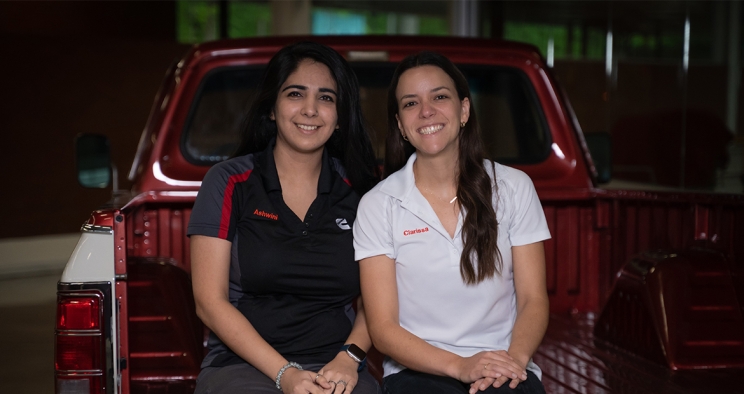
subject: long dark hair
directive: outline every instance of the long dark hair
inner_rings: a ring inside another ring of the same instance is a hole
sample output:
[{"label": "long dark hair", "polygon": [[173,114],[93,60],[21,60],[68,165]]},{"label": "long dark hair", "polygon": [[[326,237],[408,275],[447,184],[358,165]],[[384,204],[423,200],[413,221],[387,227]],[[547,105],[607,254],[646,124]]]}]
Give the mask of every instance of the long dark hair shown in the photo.
[{"label": "long dark hair", "polygon": [[[496,181],[492,182],[485,168],[485,149],[482,141],[470,92],[466,79],[457,67],[449,59],[439,54],[426,51],[406,57],[401,61],[396,70],[388,90],[388,131],[386,143],[385,176],[389,175],[403,167],[415,148],[402,138],[396,118],[399,109],[396,91],[400,77],[407,70],[421,66],[428,65],[440,68],[453,80],[459,100],[467,98],[471,101],[469,119],[460,131],[458,139],[459,148],[457,167],[457,197],[461,206],[466,212],[463,225],[464,248],[460,262],[460,272],[464,282],[468,284],[475,284],[502,272],[502,257],[497,245],[498,233],[498,224],[492,198],[496,190]],[[477,257],[477,274],[473,261],[473,256]]]},{"label": "long dark hair", "polygon": [[276,122],[270,119],[270,115],[275,105],[280,88],[303,60],[309,59],[326,65],[337,85],[337,100],[336,105],[338,129],[334,131],[332,135],[325,145],[329,154],[342,162],[346,170],[349,181],[354,189],[359,195],[363,195],[376,184],[379,178],[374,153],[367,128],[362,115],[359,94],[359,84],[355,73],[339,53],[327,46],[313,42],[299,42],[285,47],[278,51],[269,62],[258,89],[259,91],[248,111],[241,137],[241,141],[233,157],[263,151],[277,134]]}]

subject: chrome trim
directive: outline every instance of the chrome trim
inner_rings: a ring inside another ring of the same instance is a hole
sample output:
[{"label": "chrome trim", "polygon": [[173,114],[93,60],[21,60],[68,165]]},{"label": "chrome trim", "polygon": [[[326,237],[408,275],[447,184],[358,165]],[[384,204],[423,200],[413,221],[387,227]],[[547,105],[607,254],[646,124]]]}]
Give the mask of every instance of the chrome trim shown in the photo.
[{"label": "chrome trim", "polygon": [[65,372],[61,372],[56,375],[59,376],[79,376],[83,375],[87,377],[94,376],[102,376],[102,375],[101,371],[95,370],[66,370]]},{"label": "chrome trim", "polygon": [[[103,378],[103,393],[116,393],[117,389],[114,378],[116,372],[114,362],[112,315],[112,302],[113,286],[111,282],[108,281],[104,282],[66,283],[58,282],[57,287],[57,295],[90,295],[90,291],[97,291],[102,297],[101,303],[102,311],[102,320],[101,335],[103,339],[103,345],[105,356],[103,371],[100,373]],[[55,371],[55,376],[68,376],[76,371],[64,370],[62,371]],[[79,376],[99,376],[99,372],[93,371]],[[67,330],[60,332],[55,329],[55,335],[64,335],[72,332]],[[73,330],[73,332],[78,332],[81,330]]]},{"label": "chrome trim", "polygon": [[93,334],[99,334],[99,330],[92,329],[90,330],[66,330],[58,332],[58,335],[67,336],[97,336],[95,335],[90,335]]},{"label": "chrome trim", "polygon": [[116,274],[115,276],[115,280],[120,281],[126,281],[128,279],[128,275],[126,273],[124,274]]},{"label": "chrome trim", "polygon": [[87,224],[84,224],[79,231],[93,233],[97,233],[112,234],[114,229],[110,226],[103,226]]}]

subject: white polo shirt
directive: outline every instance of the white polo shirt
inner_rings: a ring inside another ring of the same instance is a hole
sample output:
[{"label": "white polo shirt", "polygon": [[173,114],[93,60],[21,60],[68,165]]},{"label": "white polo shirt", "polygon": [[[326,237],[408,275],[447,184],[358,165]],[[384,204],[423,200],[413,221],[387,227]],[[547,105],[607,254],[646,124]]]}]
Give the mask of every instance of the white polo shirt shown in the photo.
[{"label": "white polo shirt", "polygon": [[[402,327],[432,345],[465,357],[484,350],[508,350],[516,317],[516,299],[513,275],[511,247],[533,243],[550,238],[545,216],[530,178],[522,171],[494,163],[498,192],[494,197],[498,223],[498,245],[503,263],[501,274],[475,285],[466,286],[460,274],[460,257],[464,247],[461,234],[463,216],[459,216],[454,238],[450,237],[428,202],[415,186],[413,167],[416,157],[415,152],[403,168],[382,181],[362,198],[354,225],[355,258],[359,260],[383,254],[395,261],[399,309],[399,320]],[[406,368],[387,357],[384,362],[384,377]],[[527,367],[540,378],[542,372],[531,360]],[[486,161],[485,167],[493,180],[491,161]]]}]

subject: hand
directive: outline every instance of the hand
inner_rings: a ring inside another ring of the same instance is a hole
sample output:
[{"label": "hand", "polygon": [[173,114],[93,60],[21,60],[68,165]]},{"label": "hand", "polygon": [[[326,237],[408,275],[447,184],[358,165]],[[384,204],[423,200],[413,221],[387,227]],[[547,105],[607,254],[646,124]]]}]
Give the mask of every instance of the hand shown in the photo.
[{"label": "hand", "polygon": [[474,394],[478,392],[479,391],[484,391],[494,383],[496,379],[492,378],[482,378],[477,380],[470,385],[469,394]]},{"label": "hand", "polygon": [[319,371],[320,376],[316,379],[316,384],[324,389],[323,392],[329,394],[351,394],[358,381],[358,375],[357,371],[359,364],[348,356],[345,352],[340,352],[336,357]]},{"label": "hand", "polygon": [[294,368],[288,368],[281,377],[280,385],[284,394],[305,394],[309,393],[314,394],[322,394],[325,392],[322,387],[314,383],[314,380],[317,374],[316,372],[301,370]]},{"label": "hand", "polygon": [[483,378],[490,378],[495,379],[494,384],[498,383],[498,387],[505,381],[509,379],[515,379],[519,381],[527,380],[526,370],[503,349],[498,351],[482,351],[470,357],[465,358],[461,358],[458,368],[458,380],[468,383],[474,382]]},{"label": "hand", "polygon": [[[509,380],[512,379],[508,386],[512,389],[516,389],[517,385],[527,379],[526,370],[521,367],[520,363],[515,360],[510,356],[508,356],[508,352],[502,351],[505,354],[518,366],[524,370],[524,373],[517,378],[510,378],[506,375],[502,375],[496,378],[486,377],[479,379],[472,383],[468,394],[474,394],[478,391],[484,391],[490,386],[497,388],[501,386]],[[494,367],[490,365],[486,365],[485,368],[490,369]]]}]

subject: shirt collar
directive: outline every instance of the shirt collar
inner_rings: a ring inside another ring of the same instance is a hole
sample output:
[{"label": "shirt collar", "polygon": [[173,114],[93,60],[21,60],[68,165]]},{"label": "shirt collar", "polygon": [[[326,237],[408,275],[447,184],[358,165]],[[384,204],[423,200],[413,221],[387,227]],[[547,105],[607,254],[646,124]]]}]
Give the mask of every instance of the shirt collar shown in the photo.
[{"label": "shirt collar", "polygon": [[[273,138],[265,149],[258,156],[257,161],[263,181],[264,187],[267,192],[274,191],[281,191],[281,184],[279,179],[273,152],[276,144],[276,138]],[[321,168],[318,184],[318,194],[322,193],[327,194],[331,192],[333,184],[332,167],[331,160],[326,149],[324,148],[322,157]]]},{"label": "shirt collar", "polygon": [[407,200],[415,187],[415,179],[413,171],[413,166],[416,160],[417,154],[414,152],[409,158],[405,166],[388,177],[381,187],[381,191],[401,201]]}]

